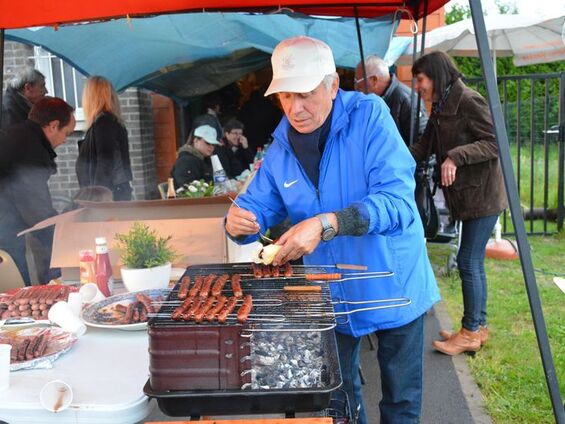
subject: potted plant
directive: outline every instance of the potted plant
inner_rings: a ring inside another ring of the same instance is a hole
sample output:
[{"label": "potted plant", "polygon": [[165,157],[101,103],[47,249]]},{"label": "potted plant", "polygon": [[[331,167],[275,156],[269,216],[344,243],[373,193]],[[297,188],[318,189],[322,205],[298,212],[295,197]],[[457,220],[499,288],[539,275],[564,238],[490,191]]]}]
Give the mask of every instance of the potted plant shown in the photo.
[{"label": "potted plant", "polygon": [[121,251],[122,268],[121,273],[123,283],[130,292],[149,289],[167,288],[171,273],[171,263],[177,256],[176,252],[168,244],[172,236],[160,237],[155,230],[151,230],[148,226],[140,222],[135,222],[127,234],[116,234],[115,238]]}]

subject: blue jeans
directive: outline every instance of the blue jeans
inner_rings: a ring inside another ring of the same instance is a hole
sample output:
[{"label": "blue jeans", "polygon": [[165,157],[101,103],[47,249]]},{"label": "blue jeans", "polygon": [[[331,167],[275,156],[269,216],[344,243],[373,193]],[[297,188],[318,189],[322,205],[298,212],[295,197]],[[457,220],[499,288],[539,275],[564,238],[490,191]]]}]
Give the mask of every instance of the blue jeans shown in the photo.
[{"label": "blue jeans", "polygon": [[[423,315],[410,323],[398,328],[377,331],[378,345],[377,356],[380,368],[381,377],[382,399],[379,405],[381,424],[400,424],[419,423],[421,409],[422,387],[423,349]],[[343,383],[343,389],[348,394],[352,417],[360,404],[359,419],[358,424],[368,424],[363,403],[361,383],[359,373],[359,354],[362,337],[358,338],[336,332]]]},{"label": "blue jeans", "polygon": [[462,222],[462,227],[461,242],[457,258],[457,263],[462,285],[464,312],[462,320],[462,326],[466,329],[472,331],[478,331],[480,326],[486,325],[487,315],[486,311],[487,297],[487,284],[484,266],[485,252],[486,245],[492,232],[497,219],[498,215],[487,216]]}]

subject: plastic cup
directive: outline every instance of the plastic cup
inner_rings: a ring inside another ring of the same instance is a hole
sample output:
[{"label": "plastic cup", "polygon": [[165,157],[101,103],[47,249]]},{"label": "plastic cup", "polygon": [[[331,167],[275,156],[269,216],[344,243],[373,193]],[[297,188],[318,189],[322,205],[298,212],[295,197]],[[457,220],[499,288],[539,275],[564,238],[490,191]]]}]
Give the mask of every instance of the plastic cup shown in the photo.
[{"label": "plastic cup", "polygon": [[74,313],[70,305],[64,301],[59,301],[50,308],[48,314],[48,319],[52,322],[60,326],[63,330],[74,333],[78,337],[82,336],[86,331],[86,326],[82,320],[76,315]]},{"label": "plastic cup", "polygon": [[0,344],[0,392],[9,388],[10,378],[10,357],[12,346],[9,344]]},{"label": "plastic cup", "polygon": [[61,380],[53,380],[44,385],[40,392],[40,403],[43,408],[55,413],[63,411],[69,407],[73,398],[73,392],[70,385]]},{"label": "plastic cup", "polygon": [[83,300],[82,299],[82,294],[79,292],[72,292],[74,293],[69,293],[67,302],[69,305],[74,314],[78,317],[80,317],[80,312],[81,314]]},{"label": "plastic cup", "polygon": [[84,285],[80,288],[79,292],[82,296],[82,303],[95,303],[104,299],[106,299],[104,295],[98,288],[96,284],[92,283],[89,283]]}]

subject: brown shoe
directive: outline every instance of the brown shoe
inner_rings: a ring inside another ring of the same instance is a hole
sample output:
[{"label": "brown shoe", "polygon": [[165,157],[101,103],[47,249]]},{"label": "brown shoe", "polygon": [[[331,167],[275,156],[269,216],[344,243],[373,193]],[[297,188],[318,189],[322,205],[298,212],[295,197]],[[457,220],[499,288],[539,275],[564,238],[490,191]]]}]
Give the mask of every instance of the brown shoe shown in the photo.
[{"label": "brown shoe", "polygon": [[434,341],[432,344],[435,349],[445,354],[453,356],[458,355],[464,352],[472,352],[472,354],[480,350],[481,344],[479,331],[473,332],[461,327],[461,330],[448,339],[443,341]]},{"label": "brown shoe", "polygon": [[[480,336],[481,346],[483,346],[487,341],[489,337],[489,328],[486,326],[480,326],[479,332]],[[440,330],[439,333],[440,337],[441,337],[445,340],[447,340],[457,333],[452,333],[446,330]]]}]

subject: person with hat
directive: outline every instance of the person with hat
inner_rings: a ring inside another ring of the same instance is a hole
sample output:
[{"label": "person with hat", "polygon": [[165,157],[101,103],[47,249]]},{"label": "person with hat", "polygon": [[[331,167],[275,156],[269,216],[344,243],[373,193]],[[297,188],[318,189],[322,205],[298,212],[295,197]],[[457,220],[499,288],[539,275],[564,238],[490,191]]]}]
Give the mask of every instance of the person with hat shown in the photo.
[{"label": "person with hat", "polygon": [[180,147],[177,153],[177,159],[171,171],[171,175],[177,188],[196,180],[203,179],[210,182],[213,178],[213,172],[211,163],[209,158],[214,152],[215,147],[220,145],[217,136],[216,130],[210,125],[202,125],[194,129],[193,133],[186,143]]},{"label": "person with hat", "polygon": [[[384,102],[379,97],[341,90],[331,48],[321,40],[300,36],[284,40],[277,45],[272,55],[273,79],[265,95],[277,93],[285,115],[273,134],[274,141],[261,166],[246,192],[238,197],[238,208],[232,206],[228,212],[225,227],[228,235],[241,244],[257,240],[258,232],[277,224],[288,215],[293,226],[275,242],[281,247],[272,264],[279,265],[302,257],[305,265],[344,263],[365,265],[369,271],[390,271],[394,275],[384,278],[366,279],[330,284],[336,312],[349,313],[346,322],[337,320],[336,333],[344,388],[349,398],[352,416],[359,412],[359,423],[367,424],[359,375],[359,353],[362,336],[376,332],[378,339],[377,359],[380,366],[383,398],[380,403],[381,423],[419,423],[422,392],[423,315],[439,298],[439,291],[427,256],[423,231],[414,199],[414,177],[415,163],[404,143]],[[372,309],[372,300],[409,299],[404,306]],[[367,303],[345,304],[338,301]]]}]

